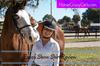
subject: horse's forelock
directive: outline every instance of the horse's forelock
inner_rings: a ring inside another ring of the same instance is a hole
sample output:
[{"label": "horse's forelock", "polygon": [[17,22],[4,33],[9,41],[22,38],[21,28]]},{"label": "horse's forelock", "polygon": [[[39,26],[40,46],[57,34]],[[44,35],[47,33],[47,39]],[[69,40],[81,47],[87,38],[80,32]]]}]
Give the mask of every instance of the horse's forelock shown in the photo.
[{"label": "horse's forelock", "polygon": [[13,1],[13,4],[12,4],[14,12],[17,13],[19,10],[24,9],[27,2],[26,0],[21,1],[23,2],[19,2]]}]

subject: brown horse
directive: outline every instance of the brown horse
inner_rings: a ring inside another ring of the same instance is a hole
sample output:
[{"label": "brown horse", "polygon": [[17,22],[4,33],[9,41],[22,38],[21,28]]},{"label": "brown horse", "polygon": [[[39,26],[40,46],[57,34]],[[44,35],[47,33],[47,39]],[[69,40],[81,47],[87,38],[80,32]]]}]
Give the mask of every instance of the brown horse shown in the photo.
[{"label": "brown horse", "polygon": [[14,6],[9,7],[6,12],[5,17],[3,28],[3,30],[1,36],[1,41],[0,46],[1,44],[0,48],[1,52],[0,56],[1,58],[2,66],[26,66],[28,61],[28,57],[30,52],[27,50],[30,50],[31,46],[32,43],[33,45],[34,41],[34,37],[35,37],[37,36],[33,34],[35,34],[33,29],[31,25],[29,16],[25,10],[20,7],[19,6],[19,5],[23,5],[23,3],[19,3],[21,4],[18,4]]},{"label": "brown horse", "polygon": [[83,27],[81,28],[77,26],[76,26],[72,29],[75,30],[75,37],[77,38],[82,37],[78,34],[80,33],[84,33],[83,37],[84,37],[88,36],[86,37],[90,36],[90,31],[88,27]]},{"label": "brown horse", "polygon": [[[57,24],[57,25],[54,35],[52,36],[58,43],[60,47],[60,65],[58,66],[64,66],[64,47],[65,43],[64,39],[64,35],[63,31],[62,31],[60,26]],[[39,23],[38,30],[41,37],[41,34],[43,27],[42,23]]]}]

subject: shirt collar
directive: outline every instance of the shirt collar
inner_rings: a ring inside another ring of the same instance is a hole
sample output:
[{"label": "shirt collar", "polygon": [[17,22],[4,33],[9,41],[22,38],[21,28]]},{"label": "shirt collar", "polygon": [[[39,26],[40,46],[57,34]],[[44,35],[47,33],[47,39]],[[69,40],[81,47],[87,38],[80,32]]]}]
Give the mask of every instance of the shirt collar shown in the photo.
[{"label": "shirt collar", "polygon": [[52,39],[51,37],[50,39],[45,46],[43,46],[42,41],[42,39],[38,40],[40,41],[41,47],[45,48],[51,45],[51,43],[50,43]]}]

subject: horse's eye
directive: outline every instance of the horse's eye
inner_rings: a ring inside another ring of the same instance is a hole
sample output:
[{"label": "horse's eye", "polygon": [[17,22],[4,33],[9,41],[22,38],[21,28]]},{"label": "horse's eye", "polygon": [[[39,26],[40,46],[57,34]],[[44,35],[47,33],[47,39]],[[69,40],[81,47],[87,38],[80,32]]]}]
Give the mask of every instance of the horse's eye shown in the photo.
[{"label": "horse's eye", "polygon": [[19,19],[19,16],[18,15],[14,15],[15,20],[16,19]]}]

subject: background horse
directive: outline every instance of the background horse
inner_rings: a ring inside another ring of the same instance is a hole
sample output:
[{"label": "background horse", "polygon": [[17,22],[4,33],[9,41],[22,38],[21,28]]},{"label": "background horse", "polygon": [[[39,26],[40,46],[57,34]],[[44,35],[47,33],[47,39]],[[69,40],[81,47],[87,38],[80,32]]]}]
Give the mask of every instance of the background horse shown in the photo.
[{"label": "background horse", "polygon": [[82,36],[78,34],[80,33],[84,33],[83,37],[84,37],[88,36],[86,37],[90,36],[90,31],[88,27],[83,27],[81,28],[77,26],[73,26],[75,27],[73,28],[75,32],[75,38],[78,38]]},{"label": "background horse", "polygon": [[75,38],[79,38],[79,33],[80,29],[79,25],[75,25],[73,29],[75,30]]},{"label": "background horse", "polygon": [[34,38],[37,37],[31,25],[29,17],[29,14],[23,9],[26,3],[26,0],[25,0],[21,3],[18,3],[15,5],[8,8],[6,12],[5,17],[3,28],[3,30],[1,36],[1,54],[0,54],[2,59],[2,63],[3,65],[1,66],[26,66],[26,62],[28,62],[28,58],[29,54],[28,50],[30,50],[31,46],[31,44],[35,43],[34,42]]}]

